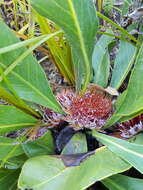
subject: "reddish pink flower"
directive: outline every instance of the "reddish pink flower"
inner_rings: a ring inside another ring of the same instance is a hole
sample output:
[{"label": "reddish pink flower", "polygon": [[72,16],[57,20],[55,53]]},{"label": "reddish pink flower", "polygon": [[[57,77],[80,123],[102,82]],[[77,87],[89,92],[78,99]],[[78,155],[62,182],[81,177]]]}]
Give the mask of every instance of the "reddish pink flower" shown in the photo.
[{"label": "reddish pink flower", "polygon": [[119,136],[122,138],[130,138],[137,134],[143,130],[143,114],[142,114],[138,116],[136,116],[136,117],[132,119],[119,124],[117,124],[117,129],[119,132]]},{"label": "reddish pink flower", "polygon": [[[51,123],[56,124],[60,121],[63,120],[68,121],[70,125],[75,128],[90,128],[88,129],[97,128],[101,128],[105,123],[107,119],[111,116],[112,110],[112,102],[110,98],[106,96],[104,92],[97,90],[96,86],[92,85],[90,85],[85,94],[81,95],[78,95],[73,92],[73,90],[64,90],[60,93],[57,94],[57,98],[61,105],[62,105],[63,109],[66,113],[66,115],[64,116],[60,114],[54,112],[48,109],[45,110],[45,114],[48,119]],[[55,121],[54,123],[52,122]]]}]

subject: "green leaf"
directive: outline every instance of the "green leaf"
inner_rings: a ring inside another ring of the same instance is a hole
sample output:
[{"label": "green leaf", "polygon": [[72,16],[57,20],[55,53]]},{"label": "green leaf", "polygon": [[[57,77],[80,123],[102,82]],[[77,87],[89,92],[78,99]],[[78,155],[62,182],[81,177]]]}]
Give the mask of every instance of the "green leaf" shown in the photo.
[{"label": "green leaf", "polygon": [[113,115],[109,118],[105,124],[106,125],[102,128],[107,128],[111,126],[115,123],[121,119],[121,118],[120,114],[119,116],[117,110],[122,106],[122,102],[123,103],[127,93],[127,91],[124,91],[117,99],[115,105],[115,111]]},{"label": "green leaf", "polygon": [[17,156],[12,157],[7,160],[6,160],[4,164],[5,168],[9,169],[13,169],[11,170],[21,168],[23,165],[28,159],[28,158],[24,153],[23,151],[23,153]]},{"label": "green leaf", "polygon": [[25,112],[26,113],[27,113],[37,118],[41,118],[41,115],[35,111],[24,102],[23,100],[16,96],[16,98],[12,93],[8,92],[5,88],[0,87],[0,98],[1,98],[11,105],[13,105],[18,108]]},{"label": "green leaf", "polygon": [[[12,139],[4,137],[0,137],[0,160],[3,160],[7,157],[8,153],[9,155],[10,153],[9,158],[17,156],[23,154],[23,150],[19,143],[15,141],[17,140],[13,139]],[[17,146],[18,145],[20,146]],[[16,151],[13,151],[14,150]]]},{"label": "green leaf", "polygon": [[64,148],[62,152],[62,154],[72,154],[83,153],[87,152],[87,143],[85,134],[81,133],[76,133],[78,134],[75,134]]},{"label": "green leaf", "polygon": [[[6,77],[7,77],[14,89],[17,93],[19,97],[25,100],[37,103],[50,108],[56,111],[62,112],[61,111],[61,109],[54,96],[51,90],[45,74],[41,67],[36,60],[31,54],[29,55],[17,65],[12,65],[15,67],[11,69],[10,68],[12,63],[15,63],[17,59],[22,59],[23,54],[30,54],[28,53],[30,52],[26,53],[26,48],[21,48],[17,50],[16,50],[0,55],[0,59],[1,65],[5,68],[3,69],[7,68],[8,73]],[[0,46],[1,48],[6,47],[12,44],[18,43],[19,41],[16,37],[14,33],[2,22],[0,22],[0,37],[1,35],[0,42]],[[2,84],[5,85],[4,81]],[[9,69],[10,71],[9,73],[8,71]]]},{"label": "green leaf", "polygon": [[121,41],[120,44],[118,53],[117,53],[114,65],[114,68],[112,74],[111,82],[110,86],[117,89],[121,86],[125,78],[129,72],[134,62],[135,57],[136,53],[136,47],[129,43],[125,41]]},{"label": "green leaf", "polygon": [[[95,155],[91,156],[86,160],[79,166],[75,167],[65,167],[65,166],[61,160],[55,157],[49,156],[45,156],[35,157],[30,159],[24,164],[19,180],[18,184],[19,188],[23,189],[27,188],[31,188],[34,190],[51,190],[55,189],[62,190],[81,190],[85,189],[89,186],[95,182],[103,179],[108,177],[109,176],[122,172],[130,168],[130,166],[125,162],[109,150],[105,148],[101,148],[96,151]],[[34,172],[37,171],[39,172]]]},{"label": "green leaf", "polygon": [[103,180],[102,181],[103,184],[111,190],[142,190],[143,186],[143,179],[138,179],[122,175],[118,174],[119,175],[115,175],[110,177]]},{"label": "green leaf", "polygon": [[[46,17],[54,22],[61,27],[64,31],[66,36],[69,41],[71,46],[72,46],[73,55],[77,57],[78,57],[79,62],[84,66],[79,68],[75,63],[75,69],[78,70],[77,72],[78,74],[79,69],[81,74],[84,79],[83,84],[83,90],[86,90],[86,88],[90,80],[91,76],[91,62],[93,50],[94,40],[94,38],[98,28],[98,20],[96,14],[95,8],[92,0],[59,0],[47,0],[49,1],[41,0],[31,0],[32,5],[41,15]],[[55,14],[56,11],[59,14]]]},{"label": "green leaf", "polygon": [[0,134],[2,134],[12,131],[18,130],[22,128],[34,126],[38,120],[33,117],[12,106],[0,105]]},{"label": "green leaf", "polygon": [[126,97],[125,97],[123,102],[119,109],[118,109],[116,114],[120,116],[125,116],[132,115],[138,112],[143,110],[143,95],[142,97],[143,91],[142,79],[143,67],[143,61],[142,63],[143,57],[143,45],[142,45],[136,59],[135,65],[131,75],[127,90]]},{"label": "green leaf", "polygon": [[31,157],[43,155],[54,154],[54,148],[53,139],[50,131],[48,131],[45,135],[40,138],[35,140],[31,142],[23,143],[22,146],[25,153],[28,157]]},{"label": "green leaf", "polygon": [[113,137],[107,135],[101,134],[95,131],[94,130],[93,135],[98,138],[100,142],[101,142],[109,148],[109,149],[120,157],[127,161],[129,163],[139,171],[142,173],[143,173],[143,145],[140,145],[128,142],[124,140],[123,140]]},{"label": "green leaf", "polygon": [[[113,37],[105,35],[102,35],[95,45],[92,58],[92,64],[94,72],[94,83],[95,83],[103,87],[107,87],[106,86],[108,82],[109,73],[110,69],[110,61],[108,51],[108,47],[109,43],[111,43],[113,39]],[[106,32],[110,32],[110,29],[109,31]]]},{"label": "green leaf", "polygon": [[0,189],[3,190],[16,190],[17,188],[17,181],[20,171],[18,170],[12,170],[4,169],[0,169]]}]

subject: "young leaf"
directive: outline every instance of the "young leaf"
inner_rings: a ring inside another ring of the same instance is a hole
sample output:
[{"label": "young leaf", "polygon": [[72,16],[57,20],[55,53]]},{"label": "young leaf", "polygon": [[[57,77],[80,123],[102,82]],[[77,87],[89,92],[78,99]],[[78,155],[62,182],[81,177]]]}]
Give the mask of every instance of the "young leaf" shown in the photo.
[{"label": "young leaf", "polygon": [[111,82],[110,86],[117,89],[119,88],[127,75],[131,68],[131,67],[133,64],[134,58],[135,60],[136,50],[137,48],[131,44],[125,41],[121,41],[120,44],[118,53],[117,53],[114,65],[114,68],[112,74]]},{"label": "young leaf", "polygon": [[143,179],[139,179],[126,176],[118,174],[113,176],[112,176],[103,180],[102,181],[102,182],[105,186],[111,190],[141,190],[143,186]]},{"label": "young leaf", "polygon": [[[6,76],[13,86],[14,90],[16,91],[20,98],[24,99],[25,100],[34,102],[50,108],[56,111],[62,112],[61,111],[61,109],[54,96],[50,88],[44,72],[34,57],[30,54],[20,63],[10,71],[7,76]],[[14,33],[1,21],[0,22],[0,37],[1,35],[0,42],[0,48],[5,47],[19,42]],[[26,48],[22,48],[17,50],[16,50],[0,55],[0,61],[2,64],[0,65],[4,67],[4,69],[7,68],[12,65],[11,64],[23,54],[26,52]]]},{"label": "young leaf", "polygon": [[113,137],[99,133],[95,131],[94,130],[93,135],[98,138],[100,142],[101,142],[105,145],[113,152],[125,160],[133,166],[139,171],[142,173],[143,173],[143,145],[140,145],[128,142],[124,140],[123,140]]},{"label": "young leaf", "polygon": [[[94,154],[96,155],[91,156],[77,167],[66,167],[61,160],[55,157],[49,156],[45,156],[35,157],[30,159],[24,164],[19,180],[18,184],[19,188],[24,189],[26,188],[36,190],[51,190],[55,189],[62,190],[81,190],[85,189],[89,186],[95,182],[108,177],[109,176],[122,172],[130,168],[130,166],[125,162],[109,150],[105,148],[101,148]],[[34,172],[37,171],[39,172]]]},{"label": "young leaf", "polygon": [[[31,2],[33,7],[43,16],[44,16],[51,20],[61,27],[64,31],[72,47],[73,55],[77,57],[80,62],[80,63],[84,66],[79,68],[76,63],[75,65],[75,69],[79,71],[80,68],[80,72],[84,78],[83,86],[83,90],[85,90],[90,80],[91,74],[91,61],[93,49],[94,41],[94,37],[97,31],[98,25],[98,20],[96,14],[95,8],[92,0],[59,0],[47,0],[49,1],[41,0],[32,0]],[[55,14],[56,11],[59,14]]]},{"label": "young leaf", "polygon": [[18,130],[22,128],[34,126],[38,120],[33,117],[12,106],[10,106],[0,105],[0,134],[2,134],[12,131]]}]

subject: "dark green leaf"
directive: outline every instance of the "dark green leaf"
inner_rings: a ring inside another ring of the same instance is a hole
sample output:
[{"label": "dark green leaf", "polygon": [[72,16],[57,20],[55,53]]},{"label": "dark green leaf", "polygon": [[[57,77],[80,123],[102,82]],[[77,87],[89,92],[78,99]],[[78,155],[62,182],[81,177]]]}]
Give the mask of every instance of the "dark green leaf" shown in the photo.
[{"label": "dark green leaf", "polygon": [[12,170],[4,169],[0,169],[0,190],[16,190],[17,188],[17,181],[20,171],[18,170]]},{"label": "dark green leaf", "polygon": [[103,184],[111,190],[142,190],[143,186],[143,179],[138,179],[122,175],[118,174],[119,175],[115,175],[110,177],[103,180],[102,181]]}]

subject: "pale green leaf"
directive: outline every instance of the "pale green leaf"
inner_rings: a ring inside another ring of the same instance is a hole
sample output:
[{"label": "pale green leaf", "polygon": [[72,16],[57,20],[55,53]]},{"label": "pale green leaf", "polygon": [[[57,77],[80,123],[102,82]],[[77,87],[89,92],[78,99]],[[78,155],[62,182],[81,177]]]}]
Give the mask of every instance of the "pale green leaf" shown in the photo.
[{"label": "pale green leaf", "polygon": [[0,134],[2,134],[12,131],[18,130],[22,128],[31,127],[35,125],[37,121],[38,120],[33,117],[16,108],[12,106],[0,105]]},{"label": "pale green leaf", "polygon": [[[113,39],[113,37],[104,35],[102,35],[95,45],[92,58],[92,64],[94,72],[94,83],[95,83],[103,87],[107,87],[106,86],[108,82],[109,73],[110,69],[110,61],[108,51],[108,47],[109,43],[111,43]],[[106,32],[110,32],[110,29],[109,31]]]},{"label": "pale green leaf", "polygon": [[129,163],[139,171],[142,173],[143,173],[143,145],[141,145],[133,143],[113,137],[99,133],[95,131],[94,130],[93,135],[98,138],[97,139],[109,148],[109,149],[120,157],[127,161]]},{"label": "pale green leaf", "polygon": [[83,153],[87,152],[87,143],[85,134],[81,133],[78,133],[74,135],[71,139],[66,145],[63,150],[62,153],[62,154],[66,155],[64,154],[72,154]]},{"label": "pale green leaf", "polygon": [[[101,180],[110,176],[126,170],[130,168],[128,164],[118,157],[113,153],[105,148],[100,148],[102,149],[97,150],[95,154],[96,155],[91,156],[77,167],[66,167],[61,160],[55,157],[49,156],[45,156],[35,157],[31,159],[30,159],[24,164],[19,180],[18,185],[19,183],[19,188],[23,189],[27,188],[31,188],[34,190],[51,190],[55,189],[62,190],[83,190],[85,189],[97,181]],[[39,172],[34,172],[37,171]]]}]

